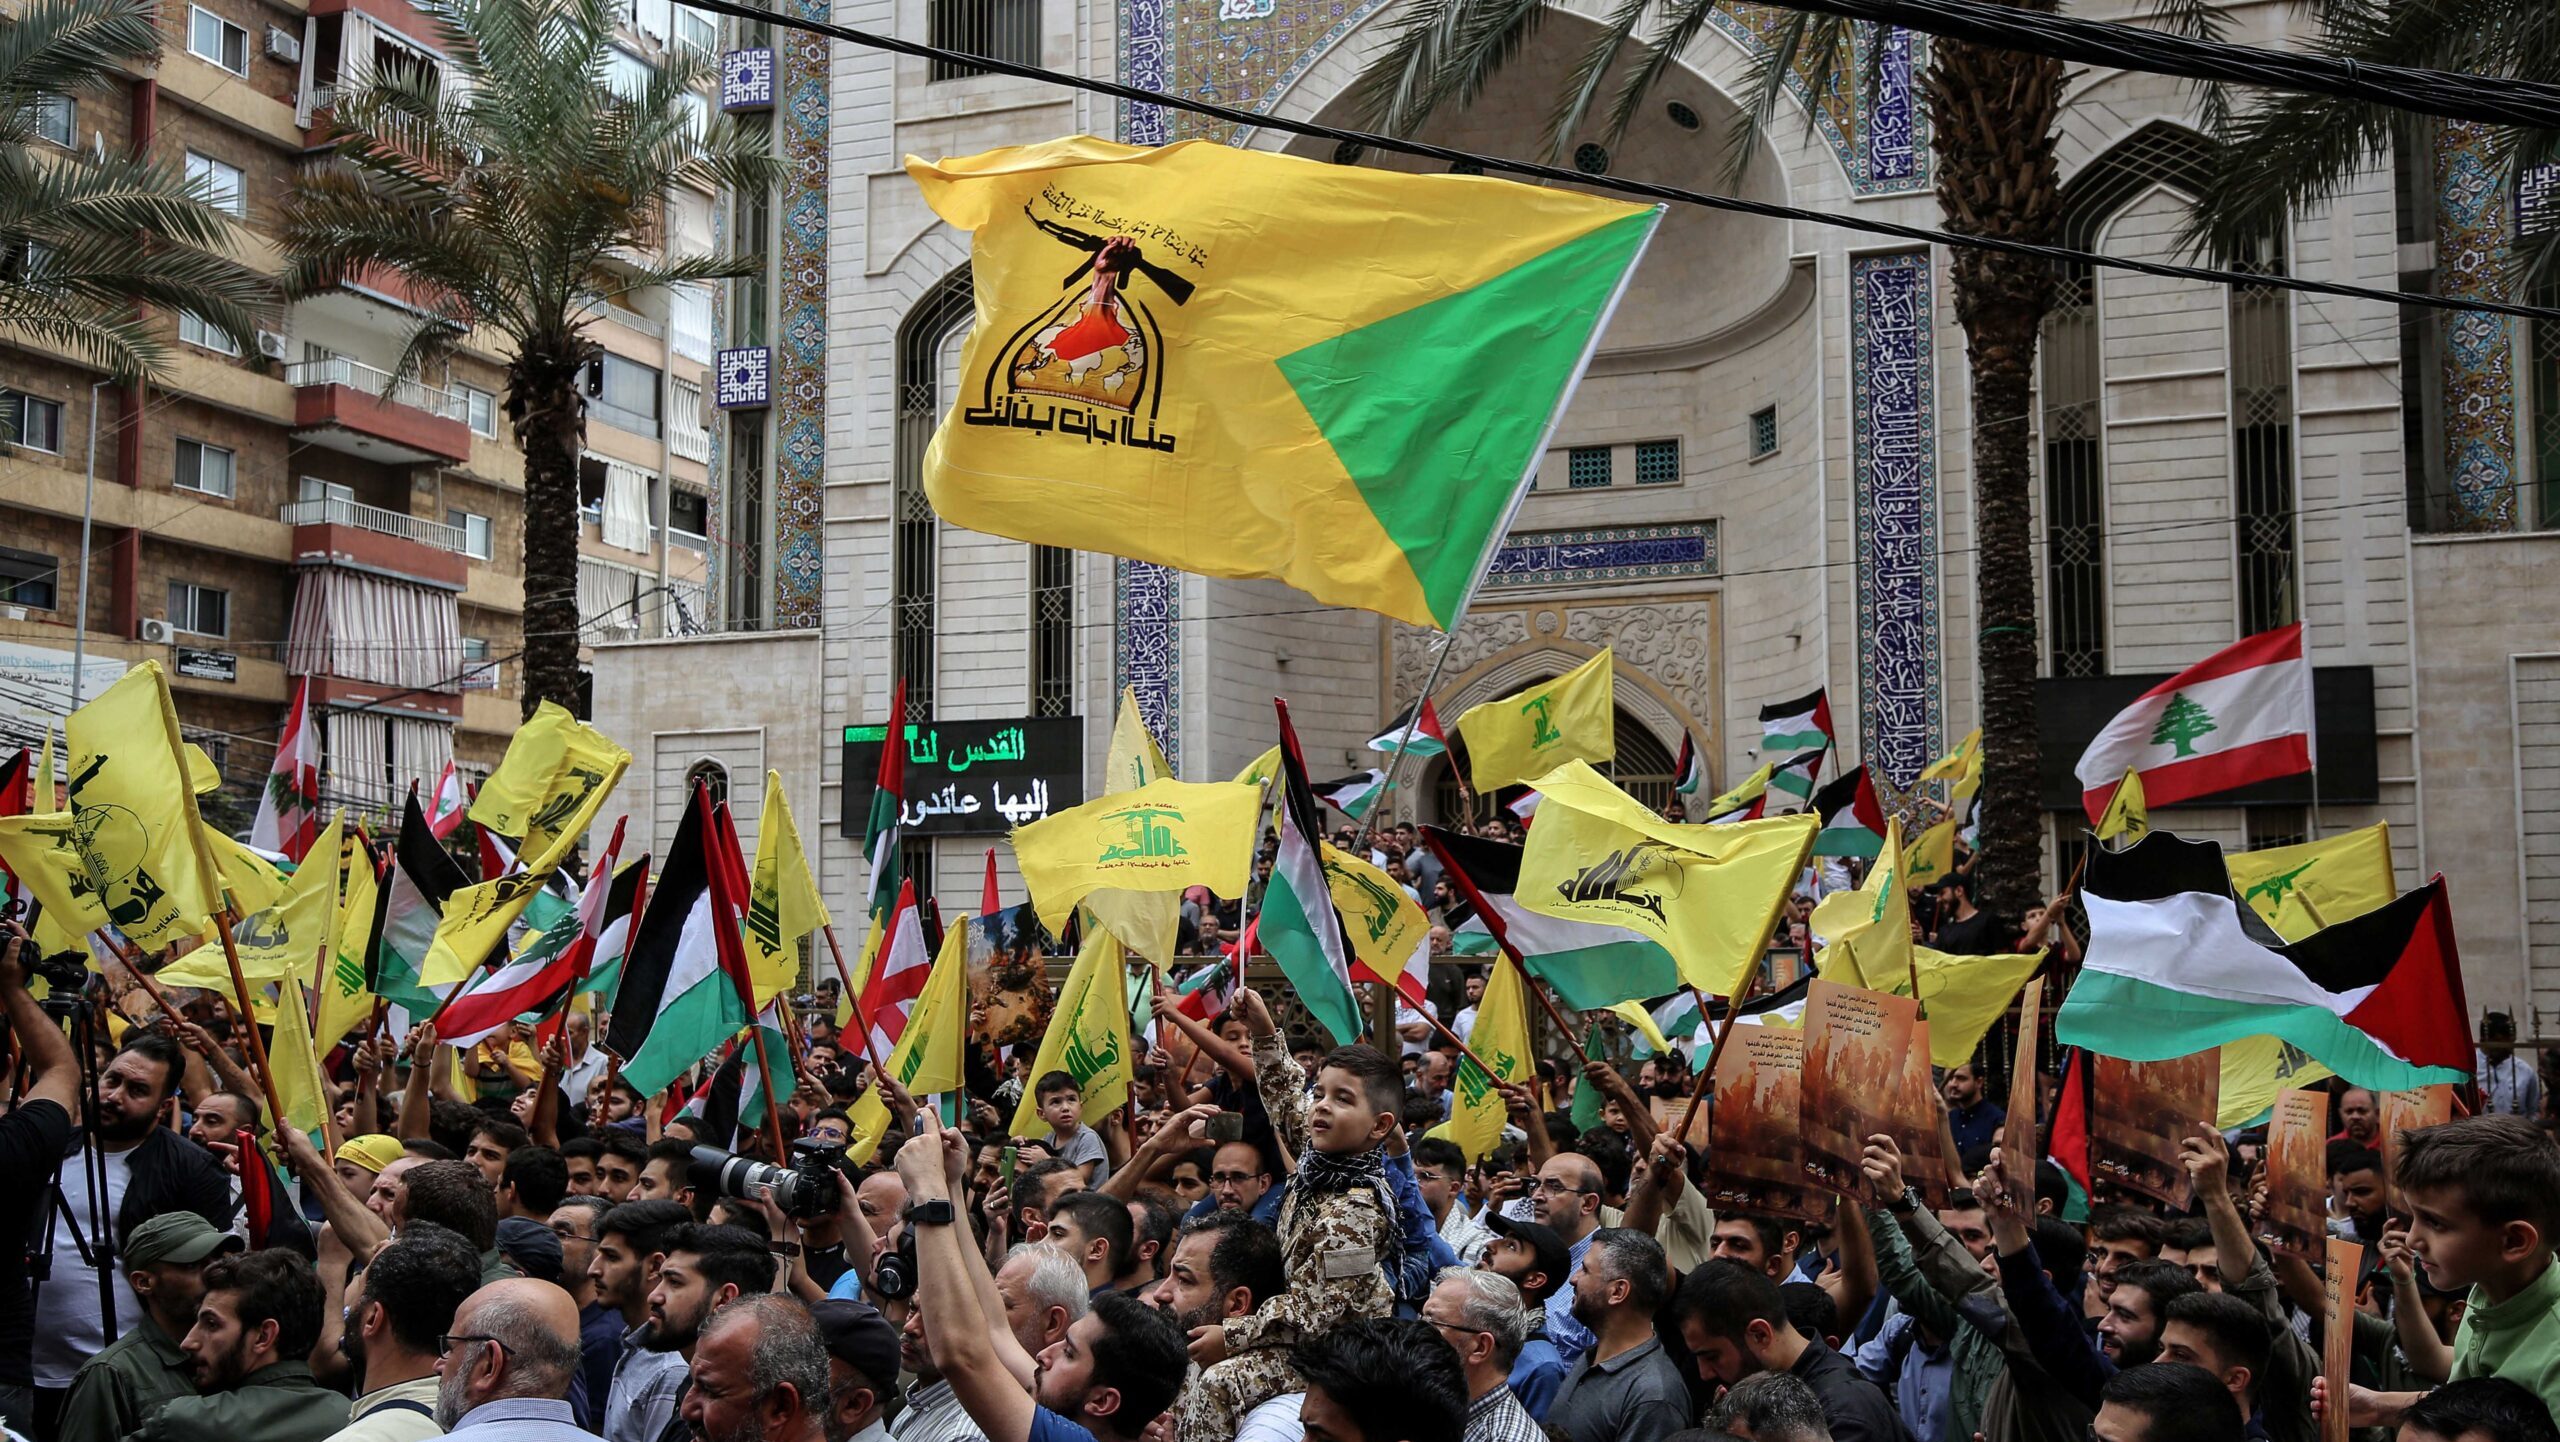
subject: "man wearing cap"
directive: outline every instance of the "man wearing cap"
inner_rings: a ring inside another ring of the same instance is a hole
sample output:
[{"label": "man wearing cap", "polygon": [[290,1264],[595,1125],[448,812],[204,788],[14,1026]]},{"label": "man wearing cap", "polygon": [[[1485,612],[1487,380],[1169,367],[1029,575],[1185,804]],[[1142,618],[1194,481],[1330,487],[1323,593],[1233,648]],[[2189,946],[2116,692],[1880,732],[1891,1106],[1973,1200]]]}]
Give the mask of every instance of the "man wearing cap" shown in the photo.
[{"label": "man wearing cap", "polygon": [[375,1181],[390,1164],[401,1159],[405,1152],[400,1140],[387,1134],[371,1133],[343,1139],[334,1155],[334,1169],[349,1193],[360,1201],[370,1192]]},{"label": "man wearing cap", "polygon": [[1495,1235],[1476,1265],[1511,1279],[1519,1289],[1527,1307],[1529,1334],[1508,1376],[1510,1388],[1531,1417],[1542,1422],[1569,1369],[1558,1347],[1545,1334],[1546,1301],[1562,1290],[1573,1266],[1570,1249],[1552,1227],[1510,1217],[1490,1206],[1484,1220]]},{"label": "man wearing cap", "polygon": [[62,1442],[113,1442],[138,1426],[170,1399],[197,1394],[180,1341],[191,1327],[203,1292],[203,1267],[214,1255],[242,1248],[242,1238],[217,1231],[196,1213],[164,1213],[143,1223],[125,1240],[122,1257],[133,1292],[143,1302],[143,1313],[125,1333],[81,1366],[65,1399],[58,1435]]},{"label": "man wearing cap", "polygon": [[898,1330],[875,1307],[857,1299],[830,1299],[809,1306],[829,1358],[829,1405],[833,1412],[825,1434],[836,1442],[885,1442],[889,1434],[884,1414],[897,1399],[901,1352]]}]

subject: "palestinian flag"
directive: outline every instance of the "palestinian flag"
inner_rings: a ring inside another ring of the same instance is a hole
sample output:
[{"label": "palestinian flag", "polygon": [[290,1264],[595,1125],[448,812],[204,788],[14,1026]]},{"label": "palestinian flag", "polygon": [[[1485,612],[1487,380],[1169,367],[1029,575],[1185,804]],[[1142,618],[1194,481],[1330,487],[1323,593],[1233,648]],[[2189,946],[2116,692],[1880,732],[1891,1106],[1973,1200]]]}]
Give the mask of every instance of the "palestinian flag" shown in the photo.
[{"label": "palestinian flag", "polygon": [[[796,1091],[797,1075],[792,1063],[793,1057],[779,1011],[781,999],[778,994],[757,1018],[753,1036],[740,1038],[735,1045],[741,1068],[736,1100],[738,1124],[751,1128],[763,1127],[769,1091],[786,1104]],[[770,1061],[778,1080],[768,1089],[764,1063]],[[762,1049],[760,1054],[755,1037],[760,1037]]]},{"label": "palestinian flag", "polygon": [[934,953],[925,938],[912,880],[901,882],[892,913],[879,929],[885,938],[860,1001],[861,1013],[870,1028],[871,1054],[886,1059],[902,1036],[909,1015],[928,978]]},{"label": "palestinian flag", "polygon": [[865,825],[865,854],[869,864],[871,913],[876,922],[886,918],[898,901],[902,872],[899,849],[905,751],[904,736],[905,681],[902,677],[894,687],[875,785]]},{"label": "palestinian flag", "polygon": [[531,938],[523,951],[493,972],[479,974],[465,982],[466,991],[451,1001],[438,1019],[438,1036],[458,1047],[473,1046],[513,1018],[550,1012],[570,996],[594,954],[597,938],[606,924],[615,883],[614,867],[628,822],[625,816],[617,825],[574,911],[562,915]]},{"label": "palestinian flag", "polygon": [[621,1074],[641,1096],[655,1094],[748,1023],[742,924],[743,898],[719,850],[715,819],[706,793],[696,790],[633,936],[605,1048],[626,1060]]},{"label": "palestinian flag", "polygon": [[1320,816],[1307,779],[1303,754],[1285,702],[1274,700],[1281,736],[1282,766],[1278,856],[1255,921],[1260,945],[1277,963],[1307,1008],[1341,1045],[1358,1041],[1362,1032],[1360,1012],[1351,983],[1353,954],[1322,863]]},{"label": "palestinian flag", "polygon": [[430,949],[446,900],[470,881],[432,834],[413,789],[406,800],[402,822],[379,894],[381,911],[374,957],[374,974],[369,990],[421,1017],[434,1012],[452,987],[426,988],[420,980],[422,966]]},{"label": "palestinian flag", "polygon": [[1673,790],[1681,796],[1694,796],[1703,788],[1706,778],[1703,762],[1696,749],[1693,736],[1684,729],[1679,753],[1675,766]]},{"label": "palestinian flag", "polygon": [[274,1161],[256,1131],[245,1128],[238,1134],[241,1145],[238,1171],[248,1250],[260,1250],[269,1246],[278,1217],[289,1214],[292,1202]]},{"label": "palestinian flag", "polygon": [[1814,795],[1812,809],[1822,817],[1824,823],[1813,848],[1813,855],[1875,857],[1881,850],[1887,822],[1869,779],[1869,769],[1862,765],[1838,778]]},{"label": "palestinian flag", "polygon": [[635,921],[644,908],[651,859],[647,854],[613,872],[601,927],[595,932],[592,949],[585,962],[575,991],[600,997],[599,1005],[610,1009],[617,992]]},{"label": "palestinian flag", "polygon": [[1763,763],[1749,777],[1705,804],[1701,819],[1704,824],[1728,824],[1761,818],[1765,814],[1768,783],[1775,769],[1770,763]]},{"label": "palestinian flag", "polygon": [[1374,768],[1350,776],[1319,783],[1309,783],[1309,788],[1317,798],[1333,806],[1355,821],[1362,819],[1377,799],[1383,787],[1386,772]]},{"label": "palestinian flag", "polygon": [[1806,809],[1815,789],[1815,779],[1828,753],[1820,749],[1795,754],[1781,759],[1772,765],[1767,788],[1771,798],[1763,802],[1762,815],[1783,814]]},{"label": "palestinian flag", "polygon": [[692,1120],[701,1144],[727,1150],[733,1148],[742,1119],[742,1099],[745,1071],[753,1062],[743,1041],[731,1041],[720,1054],[716,1065],[668,1120],[683,1118]]},{"label": "palestinian flag", "polygon": [[2047,1154],[2071,1183],[2062,1214],[2066,1222],[2086,1221],[2091,1180],[2087,1092],[2088,1054],[2075,1048],[2066,1051],[2062,1084],[2057,1094],[2055,1112],[2049,1120]]},{"label": "palestinian flag", "polygon": [[1388,728],[1368,742],[1369,749],[1392,755],[1400,750],[1418,760],[1445,754],[1448,749],[1445,735],[1430,698],[1426,697],[1397,716]]},{"label": "palestinian flag", "polygon": [[1795,751],[1829,749],[1834,743],[1835,732],[1825,689],[1818,689],[1805,696],[1764,706],[1760,710],[1762,737],[1759,750],[1762,755],[1774,759]]},{"label": "palestinian flag", "polygon": [[2291,1044],[2356,1086],[2388,1091],[2469,1080],[2475,1054],[2450,911],[2441,876],[2371,912],[2335,923],[2295,942],[2284,942],[2235,896],[2220,846],[2154,831],[2123,851],[2091,853],[2081,891],[2091,924],[2084,966],[2056,1018],[2056,1041],[2133,1061],[2167,1060],[2262,1034]]},{"label": "palestinian flag", "polygon": [[1452,954],[1463,957],[1489,957],[1499,955],[1502,948],[1481,916],[1468,911],[1453,928]]},{"label": "palestinian flag", "polygon": [[1421,834],[1493,940],[1518,957],[1527,972],[1550,985],[1564,1005],[1579,1010],[1601,1009],[1626,997],[1660,995],[1679,987],[1679,977],[1671,955],[1652,939],[1625,928],[1555,918],[1529,910],[1516,899],[1522,847],[1470,837],[1427,826]]}]

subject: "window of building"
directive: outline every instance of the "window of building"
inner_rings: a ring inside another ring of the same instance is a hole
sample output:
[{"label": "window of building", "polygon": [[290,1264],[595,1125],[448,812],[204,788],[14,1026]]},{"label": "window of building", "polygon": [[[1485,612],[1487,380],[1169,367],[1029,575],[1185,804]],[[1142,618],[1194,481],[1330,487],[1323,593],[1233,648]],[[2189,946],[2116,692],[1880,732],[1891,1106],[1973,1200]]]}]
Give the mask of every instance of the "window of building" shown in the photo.
[{"label": "window of building", "polygon": [[48,610],[56,608],[60,567],[56,558],[47,554],[0,546],[0,603]]},{"label": "window of building", "polygon": [[[1019,64],[1038,64],[1040,57],[1040,8],[1038,0],[929,0],[929,43],[937,47]],[[976,67],[938,57],[930,62],[929,80],[937,82],[963,78],[981,73]]]},{"label": "window of building", "polygon": [[2299,806],[2264,806],[2248,808],[2244,813],[2244,824],[2247,847],[2252,850],[2302,844],[2311,839],[2307,810]]},{"label": "window of building", "polygon": [[898,340],[899,385],[895,461],[892,621],[894,675],[906,684],[909,716],[934,716],[938,628],[937,600],[940,524],[923,487],[922,460],[941,413],[945,382],[944,361],[949,342],[972,322],[973,311],[971,275],[966,269],[956,271],[927,292],[901,328]]},{"label": "window of building", "polygon": [[439,57],[422,47],[404,40],[388,29],[377,27],[374,32],[373,68],[377,77],[424,87],[431,91],[441,91],[442,67]]},{"label": "window of building", "polygon": [[1676,439],[1639,442],[1635,448],[1635,479],[1638,485],[1677,484],[1681,478],[1680,444]]},{"label": "window of building", "polygon": [[709,504],[709,498],[703,494],[679,487],[670,487],[667,496],[669,530],[701,538],[707,536]]},{"label": "window of building", "polygon": [[228,591],[174,579],[168,585],[168,618],[174,629],[200,635],[219,638],[228,636]]},{"label": "window of building", "polygon": [[187,180],[207,203],[232,215],[245,217],[247,212],[245,196],[245,176],[241,169],[213,157],[191,150],[185,156]]},{"label": "window of building", "polygon": [[464,400],[469,429],[476,435],[494,438],[497,434],[497,398],[494,393],[465,384],[453,387]]},{"label": "window of building", "polygon": [[707,99],[703,95],[686,90],[676,97],[678,105],[684,111],[687,134],[698,144],[706,138],[709,119],[709,108]]},{"label": "window of building", "polygon": [[236,455],[232,450],[181,437],[176,443],[174,483],[177,487],[226,498],[235,495],[236,477]]},{"label": "window of building", "polygon": [[448,509],[447,523],[464,532],[464,553],[473,558],[487,560],[493,556],[492,521],[488,516],[459,509]]},{"label": "window of building", "polygon": [[742,629],[759,629],[767,613],[763,563],[766,553],[766,431],[768,410],[735,411],[728,417],[729,515],[724,542],[724,574],[728,587],[728,616]]},{"label": "window of building", "polygon": [[1064,717],[1072,714],[1074,695],[1074,597],[1075,551],[1065,547],[1034,545],[1031,549],[1031,613],[1030,696],[1031,714],[1037,717]]},{"label": "window of building", "polygon": [[66,148],[73,144],[76,127],[76,108],[72,97],[61,94],[47,93],[38,96],[29,107],[29,122],[34,135]]},{"label": "window of building", "polygon": [[248,74],[249,36],[245,29],[208,10],[190,6],[188,51],[241,77]]},{"label": "window of building", "polygon": [[228,332],[206,321],[192,312],[181,310],[179,314],[179,335],[183,342],[228,356],[240,355],[239,345]]},{"label": "window of building", "polygon": [[[2257,282],[2229,287],[2229,323],[2233,426],[2234,519],[2239,567],[2239,610],[2242,635],[2255,634],[2290,623],[2299,617],[2294,506],[2291,292]],[[2281,252],[2270,243],[2255,261],[2240,268],[2271,275],[2284,270]]]},{"label": "window of building", "polygon": [[[731,345],[745,347],[770,345],[770,298],[772,251],[771,217],[772,199],[769,187],[741,188],[734,199],[734,235],[738,254],[759,260],[758,268],[731,281],[731,309],[727,318]],[[769,149],[770,115],[750,111],[736,117],[743,145],[757,154]]]},{"label": "window of building", "polygon": [[2051,671],[2058,678],[2105,675],[2104,494],[2098,412],[2099,357],[2094,273],[2083,265],[2066,267],[2056,282],[2054,299],[2043,326],[2043,438],[2047,608]]},{"label": "window of building", "polygon": [[705,55],[713,54],[718,48],[716,22],[711,15],[679,4],[674,11],[674,40],[677,45]]},{"label": "window of building", "polygon": [[1779,445],[1779,435],[1776,408],[1771,406],[1754,411],[1748,418],[1748,432],[1749,458],[1756,460],[1776,453]]},{"label": "window of building", "polygon": [[608,351],[602,354],[590,372],[591,409],[603,421],[640,436],[655,437],[660,433],[661,411],[660,370]]},{"label": "window of building", "polygon": [[61,451],[62,405],[56,401],[0,390],[0,425],[6,425],[8,442],[22,448],[57,454]]},{"label": "window of building", "polygon": [[[2560,325],[2541,321],[2526,322],[2525,380],[2522,388],[2529,415],[2528,482],[2531,492],[2531,507],[2519,507],[2523,519],[2537,529],[2560,528]],[[2545,305],[2560,303],[2560,287],[2547,282],[2535,287],[2534,303]]]},{"label": "window of building", "polygon": [[305,503],[315,502],[330,503],[341,506],[352,506],[355,502],[354,488],[347,484],[328,481],[323,478],[305,475],[299,479],[299,500]]},{"label": "window of building", "polygon": [[1573,489],[1600,488],[1609,486],[1612,482],[1613,464],[1611,448],[1604,446],[1571,448],[1568,455],[1568,488]]},{"label": "window of building", "polygon": [[685,779],[685,793],[689,797],[698,790],[707,793],[710,800],[715,804],[727,799],[729,792],[728,769],[715,760],[703,758],[688,768]]}]

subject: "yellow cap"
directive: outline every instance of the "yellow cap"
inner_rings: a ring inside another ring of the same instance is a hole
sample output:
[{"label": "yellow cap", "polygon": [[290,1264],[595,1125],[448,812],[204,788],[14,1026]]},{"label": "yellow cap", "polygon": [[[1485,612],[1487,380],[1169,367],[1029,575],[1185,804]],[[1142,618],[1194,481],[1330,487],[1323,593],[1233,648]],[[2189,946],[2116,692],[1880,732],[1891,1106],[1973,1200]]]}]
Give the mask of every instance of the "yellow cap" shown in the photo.
[{"label": "yellow cap", "polygon": [[337,1159],[349,1161],[368,1172],[378,1174],[389,1164],[403,1156],[405,1149],[399,1138],[378,1133],[357,1136],[341,1142],[335,1154]]}]

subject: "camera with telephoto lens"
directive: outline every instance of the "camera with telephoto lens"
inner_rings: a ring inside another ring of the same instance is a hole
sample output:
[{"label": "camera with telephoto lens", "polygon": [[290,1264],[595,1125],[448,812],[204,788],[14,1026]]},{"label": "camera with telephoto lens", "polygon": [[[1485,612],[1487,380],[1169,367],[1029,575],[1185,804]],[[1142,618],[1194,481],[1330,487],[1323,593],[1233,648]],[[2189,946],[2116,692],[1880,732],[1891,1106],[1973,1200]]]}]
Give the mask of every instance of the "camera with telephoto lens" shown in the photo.
[{"label": "camera with telephoto lens", "polygon": [[711,1147],[695,1146],[691,1152],[690,1181],[697,1188],[709,1187],[721,1195],[754,1202],[760,1190],[770,1187],[773,1201],[787,1214],[798,1219],[832,1215],[840,1205],[838,1179],[844,1148],[806,1139],[790,1143],[791,1163],[787,1166],[760,1162]]},{"label": "camera with telephoto lens", "polygon": [[874,1258],[874,1268],[869,1290],[884,1299],[899,1300],[911,1296],[915,1291],[920,1275],[917,1257],[917,1227],[910,1225],[903,1228],[896,1246]]}]

